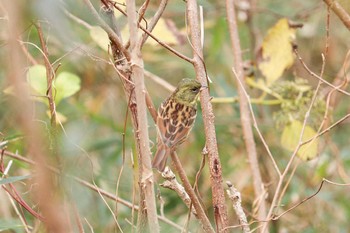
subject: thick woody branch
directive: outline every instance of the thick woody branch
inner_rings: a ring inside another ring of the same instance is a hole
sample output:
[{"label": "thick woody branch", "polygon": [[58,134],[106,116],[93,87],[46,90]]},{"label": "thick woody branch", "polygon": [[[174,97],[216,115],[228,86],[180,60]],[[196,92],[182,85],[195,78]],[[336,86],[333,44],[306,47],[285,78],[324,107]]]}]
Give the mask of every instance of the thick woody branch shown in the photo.
[{"label": "thick woody branch", "polygon": [[[129,13],[128,22],[130,33],[130,39],[131,61],[132,64],[131,69],[131,79],[134,80],[135,86],[135,95],[137,106],[136,105],[138,126],[139,126],[137,135],[138,139],[139,168],[140,176],[140,188],[144,190],[145,199],[144,200],[146,209],[149,229],[149,232],[154,232],[156,233],[160,231],[158,222],[153,183],[154,183],[151,162],[151,153],[149,143],[149,139],[147,115],[147,110],[145,100],[145,95],[146,91],[144,82],[143,63],[141,52],[141,41],[138,37],[138,25],[137,21],[135,1],[129,0],[127,3],[127,9]],[[143,231],[146,229],[137,229]]]},{"label": "thick woody branch", "polygon": [[350,29],[350,16],[346,10],[335,0],[322,0],[328,5],[326,6],[330,7],[333,11],[339,18],[348,29],[349,31]]},{"label": "thick woody branch", "polygon": [[[200,98],[204,123],[206,140],[206,147],[208,152],[208,156],[212,194],[212,200],[213,204],[215,221],[217,226],[217,231],[222,231],[227,232],[227,230],[223,230],[228,226],[228,219],[223,186],[222,169],[218,152],[217,142],[215,128],[214,115],[210,98],[209,89],[201,90]],[[203,53],[201,44],[200,29],[198,17],[199,17],[198,8],[196,0],[187,0],[187,16],[189,29],[191,34],[190,35],[193,51],[193,58],[197,79],[201,84],[206,86],[207,84],[205,65],[203,59]]]}]

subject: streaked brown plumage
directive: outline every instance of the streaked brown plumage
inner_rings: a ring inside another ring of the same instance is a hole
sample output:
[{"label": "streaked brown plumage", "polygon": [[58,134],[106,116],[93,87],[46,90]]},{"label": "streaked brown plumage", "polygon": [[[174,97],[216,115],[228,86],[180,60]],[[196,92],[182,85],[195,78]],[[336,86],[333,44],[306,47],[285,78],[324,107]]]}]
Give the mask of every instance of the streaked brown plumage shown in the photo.
[{"label": "streaked brown plumage", "polygon": [[196,117],[197,107],[197,100],[202,86],[198,81],[191,79],[183,79],[179,84],[177,88],[161,105],[158,110],[157,124],[158,132],[158,138],[157,140],[158,144],[156,153],[152,162],[152,167],[157,169],[161,172],[163,172],[166,166],[167,158],[171,151],[176,149],[176,147],[185,141],[193,126]]}]

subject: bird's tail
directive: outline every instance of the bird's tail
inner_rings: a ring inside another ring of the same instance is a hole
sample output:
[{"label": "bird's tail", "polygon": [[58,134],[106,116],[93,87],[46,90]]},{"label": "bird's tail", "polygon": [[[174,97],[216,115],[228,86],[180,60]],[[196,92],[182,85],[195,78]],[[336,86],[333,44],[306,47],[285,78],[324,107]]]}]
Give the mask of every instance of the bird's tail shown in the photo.
[{"label": "bird's tail", "polygon": [[152,167],[157,169],[159,172],[163,172],[166,166],[167,158],[170,152],[168,147],[161,143],[159,143],[157,149],[157,150],[153,159],[152,163]]}]

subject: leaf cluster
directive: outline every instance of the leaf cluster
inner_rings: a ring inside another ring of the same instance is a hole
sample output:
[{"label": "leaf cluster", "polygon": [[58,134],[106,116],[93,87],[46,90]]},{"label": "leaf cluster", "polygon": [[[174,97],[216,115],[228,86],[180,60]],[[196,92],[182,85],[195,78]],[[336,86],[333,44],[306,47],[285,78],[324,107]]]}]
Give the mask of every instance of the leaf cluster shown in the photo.
[{"label": "leaf cluster", "polygon": [[[286,125],[295,120],[303,121],[305,115],[309,109],[314,95],[314,90],[311,85],[309,85],[307,80],[301,78],[296,78],[294,81],[284,80],[274,83],[271,87],[272,90],[279,95],[282,99],[279,110],[275,111],[273,114],[273,118],[278,128],[282,128]],[[324,116],[326,105],[325,100],[318,95],[313,103],[312,110],[310,114],[309,123],[311,126],[316,127],[319,125]]]}]

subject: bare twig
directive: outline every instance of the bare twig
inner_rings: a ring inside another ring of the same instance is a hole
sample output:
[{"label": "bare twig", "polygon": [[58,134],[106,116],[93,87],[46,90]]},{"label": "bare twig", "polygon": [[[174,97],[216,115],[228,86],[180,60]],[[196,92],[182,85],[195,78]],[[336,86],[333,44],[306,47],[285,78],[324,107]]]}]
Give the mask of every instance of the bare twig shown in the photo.
[{"label": "bare twig", "polygon": [[249,233],[250,231],[246,216],[241,205],[241,195],[239,191],[233,186],[231,182],[227,181],[226,183],[228,187],[227,193],[229,197],[233,203],[233,207],[236,214],[239,220],[240,225],[242,225],[242,229],[244,233]]},{"label": "bare twig", "polygon": [[91,13],[99,23],[101,27],[105,30],[111,40],[116,44],[123,54],[128,61],[130,61],[130,55],[129,51],[126,50],[122,44],[121,40],[117,34],[117,33],[113,31],[113,30],[99,15],[90,1],[91,0],[84,0],[85,3]]},{"label": "bare twig", "polygon": [[328,132],[333,128],[340,124],[340,123],[344,121],[350,117],[350,113],[344,116],[340,119],[334,123],[330,126],[323,130],[319,133],[313,137],[307,140],[302,142],[301,145],[301,146],[309,143],[314,140],[314,139],[319,137]]},{"label": "bare twig", "polygon": [[[100,188],[95,185],[75,176],[64,174],[60,172],[57,168],[51,166],[45,165],[44,165],[46,169],[60,176],[64,175],[72,179],[83,186],[88,188],[95,192],[99,193],[100,194],[109,199],[119,203],[129,208],[134,209],[138,211],[140,207],[130,202],[116,196]],[[35,164],[37,163],[32,160],[15,153],[5,150],[4,155],[9,157],[26,163],[32,165],[37,165]],[[162,216],[158,215],[158,219],[165,223],[170,225],[179,230],[183,228],[166,218]]]},{"label": "bare twig", "polygon": [[342,89],[338,86],[335,86],[315,73],[311,70],[309,68],[306,64],[301,57],[298,52],[298,50],[295,46],[294,51],[295,53],[301,63],[305,69],[309,74],[317,79],[323,83],[336,90],[339,92],[348,96],[350,96],[350,93]]},{"label": "bare twig", "polygon": [[[161,2],[159,4],[158,10],[156,12],[148,25],[147,30],[150,32],[152,32],[156,25],[163,13],[167,5],[168,1],[169,0],[161,0]],[[149,35],[145,32],[142,36],[142,46],[145,43]]]},{"label": "bare twig", "polygon": [[265,140],[260,130],[256,120],[252,105],[252,101],[251,101],[250,97],[246,91],[242,82],[238,77],[236,72],[233,68],[232,71],[237,79],[237,81],[241,88],[244,95],[248,102],[250,111],[252,118],[254,127],[256,130],[272,162],[277,174],[280,176],[281,174],[281,172],[270,150],[268,145]]},{"label": "bare twig", "polygon": [[[310,113],[319,93],[323,78],[324,71],[326,63],[326,57],[328,53],[329,31],[329,13],[327,16],[327,23],[326,30],[327,32],[326,37],[325,54],[321,54],[322,58],[322,64],[321,71],[319,76],[314,73],[308,69],[306,65],[301,58],[297,53],[297,49],[295,46],[294,50],[298,57],[300,61],[309,72],[313,76],[318,76],[319,81],[316,89],[311,100],[309,107],[305,114],[301,132],[299,136],[298,144],[295,149],[283,172],[280,176],[269,211],[266,218],[269,219],[273,216],[273,213],[275,206],[279,206],[285,191],[287,188],[291,179],[292,179],[292,175],[296,171],[298,164],[296,164],[289,179],[282,189],[282,187],[284,180],[287,175],[289,171],[293,161],[302,145],[305,145],[306,143],[301,141],[302,140],[307,122],[310,116]],[[266,221],[263,226],[262,233],[266,231],[268,227],[269,221]],[[315,137],[308,141],[311,142],[316,139],[316,135]],[[319,129],[317,135],[319,132],[322,128],[322,125]],[[324,123],[322,121],[321,125]]]},{"label": "bare twig", "polygon": [[[303,199],[303,200],[289,208],[288,209],[282,213],[276,216],[271,216],[270,218],[263,221],[259,221],[260,222],[264,222],[275,221],[296,208],[302,204],[308,201],[313,198],[321,191],[324,184],[324,183],[328,183],[332,185],[339,186],[350,186],[350,183],[339,183],[331,181],[325,178],[323,178],[321,182],[317,191],[313,194]],[[229,226],[228,229],[232,229],[240,227],[243,227],[244,225],[243,226],[240,224],[241,225]],[[249,226],[250,225],[257,222],[257,221],[253,221],[248,224],[244,224]]]},{"label": "bare twig", "polygon": [[[339,70],[332,83],[333,85],[341,88],[344,90],[348,87],[350,80],[349,72],[350,64],[350,51],[349,49],[344,59],[343,65],[342,66]],[[321,92],[325,94],[328,93],[327,99],[327,103],[328,101],[330,106],[333,109],[340,103],[339,98],[340,97],[339,93],[335,92],[337,90],[330,87],[327,87]]]},{"label": "bare twig", "polygon": [[[253,174],[253,183],[254,187],[255,197],[258,198],[264,197],[265,190],[264,185],[262,180],[258,163],[257,154],[251,123],[251,118],[249,112],[249,103],[245,95],[244,79],[244,75],[241,50],[235,13],[234,0],[226,0],[226,6],[227,16],[229,31],[231,39],[231,46],[233,50],[235,63],[234,64],[234,69],[236,73],[238,82],[244,85],[237,84],[237,87],[239,95],[240,109],[241,121],[246,148],[247,150],[248,158],[252,174]],[[266,215],[266,204],[264,200],[262,200],[258,210],[258,219],[264,219]],[[275,167],[278,172],[277,164]]]},{"label": "bare twig", "polygon": [[348,29],[349,31],[350,29],[350,16],[346,10],[335,0],[323,0],[334,12]]},{"label": "bare twig", "polygon": [[79,214],[78,210],[75,204],[72,204],[72,209],[75,221],[76,222],[79,233],[85,233],[84,230],[80,215]]},{"label": "bare twig", "polygon": [[176,192],[186,205],[191,210],[194,215],[197,215],[196,210],[192,208],[191,207],[191,200],[189,196],[182,185],[177,182],[179,181],[177,181],[174,173],[167,167],[166,168],[162,174],[162,177],[166,180],[159,186],[170,189]]},{"label": "bare twig", "polygon": [[148,92],[145,93],[146,103],[148,110],[152,117],[154,122],[158,121],[157,120],[157,114],[158,114],[156,109]]},{"label": "bare twig", "polygon": [[49,54],[40,23],[39,22],[35,24],[35,25],[37,29],[42,49],[46,71],[47,88],[46,92],[46,96],[48,100],[48,105],[49,105],[51,128],[50,127],[51,145],[51,149],[56,160],[59,162],[59,158],[57,154],[58,153],[57,142],[57,119],[56,108],[54,91],[54,82],[56,71],[53,67],[49,60]]},{"label": "bare twig", "polygon": [[[38,213],[29,206],[21,196],[18,192],[14,185],[10,183],[6,185],[2,184],[0,187],[4,189],[16,213],[19,217],[25,227],[26,228],[27,228],[27,224],[24,215],[22,208],[20,214],[17,205],[15,205],[14,200],[31,214],[42,221],[44,221],[44,218]],[[10,161],[6,167],[7,168],[4,168],[3,159],[5,152],[5,150],[1,150],[0,165],[0,171],[2,175],[2,177],[0,177],[0,180],[5,177],[7,176],[9,169],[11,166],[13,160],[10,160]]]},{"label": "bare twig", "polygon": [[176,87],[169,83],[165,80],[158,76],[146,70],[144,70],[144,72],[145,76],[151,79],[156,83],[160,85],[171,92],[173,92],[176,88]]},{"label": "bare twig", "polygon": [[214,230],[211,225],[209,220],[204,211],[188,179],[179,160],[175,151],[171,151],[171,158],[174,165],[178,173],[186,191],[191,199],[194,208],[197,214],[197,218],[199,219],[203,229],[206,232],[214,232]]},{"label": "bare twig", "polygon": [[34,58],[29,52],[26,46],[22,43],[20,43],[22,50],[32,65],[37,65],[38,63]]},{"label": "bare twig", "polygon": [[[181,53],[180,53],[171,47],[160,40],[156,37],[149,31],[144,27],[141,25],[139,25],[139,28],[143,31],[150,37],[154,40],[159,44],[180,58],[190,63],[193,63],[192,59],[188,58],[188,57]],[[126,12],[121,9],[117,4],[114,4],[114,7],[119,11],[126,16],[127,16]]]},{"label": "bare twig", "polygon": [[[129,112],[129,108],[127,108],[126,111],[125,115],[123,131],[122,138],[122,163],[118,176],[117,181],[115,194],[117,198],[118,197],[119,187],[121,177],[124,169],[125,163],[125,157],[126,159],[125,150],[125,137],[127,126],[127,121]],[[115,215],[117,219],[118,217],[118,205],[116,201],[115,208]],[[132,95],[131,94],[128,100],[128,105],[129,107],[130,103]],[[117,224],[118,228],[120,228],[119,224]],[[121,228],[120,231],[122,231]]]},{"label": "bare twig", "polygon": [[143,18],[144,20],[144,16],[148,7],[150,0],[145,0],[144,2],[138,11],[138,21],[137,19],[138,24],[140,23]]},{"label": "bare twig", "polygon": [[62,7],[62,10],[66,16],[74,21],[80,25],[88,29],[88,30],[92,29],[92,26],[91,25],[80,18],[76,16],[69,12],[66,8]]},{"label": "bare twig", "polygon": [[277,220],[283,216],[284,215],[296,208],[302,204],[308,201],[317,195],[321,190],[325,182],[326,183],[327,183],[338,186],[350,186],[350,183],[345,183],[347,184],[333,182],[328,180],[324,178],[323,178],[321,182],[317,191],[313,194],[312,195],[305,198],[303,200],[289,208],[285,211],[277,216],[275,216],[271,219],[273,220]]}]

